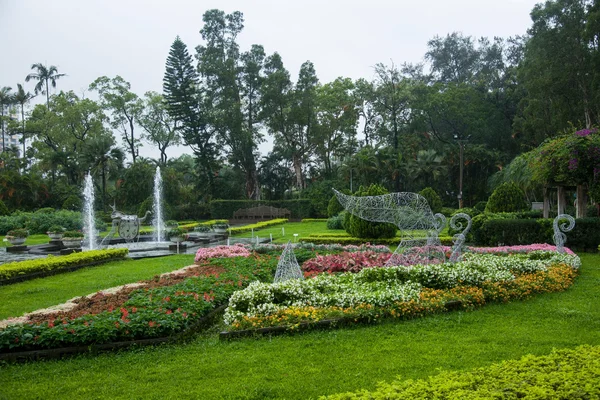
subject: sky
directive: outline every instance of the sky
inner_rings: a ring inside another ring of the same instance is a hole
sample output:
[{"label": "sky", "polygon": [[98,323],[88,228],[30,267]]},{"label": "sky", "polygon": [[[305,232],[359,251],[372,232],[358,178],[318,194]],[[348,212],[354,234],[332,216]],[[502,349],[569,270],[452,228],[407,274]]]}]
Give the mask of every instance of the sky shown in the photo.
[{"label": "sky", "polygon": [[[427,49],[427,42],[435,36],[444,36],[455,31],[472,37],[506,37],[525,34],[531,23],[529,14],[538,0],[239,0],[0,0],[0,87],[9,86],[15,90],[17,83],[24,84],[25,89],[33,92],[34,82],[23,82],[33,63],[54,65],[66,76],[57,81],[57,90],[72,90],[79,96],[97,98],[87,87],[99,76],[113,77],[119,75],[131,83],[131,90],[140,96],[149,90],[161,92],[166,59],[171,45],[178,34],[192,55],[202,41],[199,31],[202,27],[202,15],[207,10],[216,8],[226,12],[241,11],[244,15],[245,27],[238,39],[241,51],[248,50],[253,43],[263,45],[267,54],[278,52],[295,81],[302,62],[312,61],[321,84],[341,77],[373,79],[376,63],[395,64],[422,62]],[[159,152],[146,143],[139,153],[148,157],[158,157]],[[168,157],[178,156],[187,149],[167,149]],[[260,149],[264,152],[269,150],[268,143]],[[44,96],[38,96],[35,101],[42,102]]]}]

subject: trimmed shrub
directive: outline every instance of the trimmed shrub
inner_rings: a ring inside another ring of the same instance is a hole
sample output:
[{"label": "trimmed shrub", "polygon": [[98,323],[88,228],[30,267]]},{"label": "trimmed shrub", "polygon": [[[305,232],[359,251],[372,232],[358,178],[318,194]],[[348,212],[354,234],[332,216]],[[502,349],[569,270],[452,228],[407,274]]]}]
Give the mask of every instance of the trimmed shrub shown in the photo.
[{"label": "trimmed shrub", "polygon": [[83,203],[80,197],[75,195],[69,195],[62,205],[62,208],[66,210],[78,211],[83,209]]},{"label": "trimmed shrub", "polygon": [[[347,232],[352,236],[359,238],[391,238],[395,236],[397,228],[394,224],[388,223],[382,223],[366,221],[349,213],[347,213],[344,220],[344,226]],[[362,186],[354,193],[354,196],[371,196],[380,195],[388,193],[386,189],[379,185],[373,184],[366,188]]]},{"label": "trimmed shrub", "polygon": [[299,199],[295,200],[262,201],[246,200],[214,200],[210,202],[210,210],[211,218],[216,219],[227,219],[232,218],[234,212],[240,209],[251,208],[263,205],[267,206],[271,206],[279,208],[285,208],[290,210],[292,219],[300,219],[312,217],[312,206],[309,199]]},{"label": "trimmed shrub", "polygon": [[430,187],[426,187],[425,189],[421,190],[418,194],[424,197],[427,201],[433,213],[441,213],[443,204],[441,198],[434,189]]},{"label": "trimmed shrub", "polygon": [[336,216],[342,211],[344,210],[343,206],[341,204],[338,200],[336,196],[337,195],[333,195],[329,201],[327,209],[327,214],[329,218]]},{"label": "trimmed shrub", "polygon": [[524,192],[513,182],[505,182],[496,188],[488,200],[485,211],[494,213],[501,212],[514,212],[527,210],[529,207],[526,201]]},{"label": "trimmed shrub", "polygon": [[344,223],[345,215],[348,213],[344,212],[340,212],[340,213],[334,216],[329,218],[327,221],[327,229],[344,229]]}]

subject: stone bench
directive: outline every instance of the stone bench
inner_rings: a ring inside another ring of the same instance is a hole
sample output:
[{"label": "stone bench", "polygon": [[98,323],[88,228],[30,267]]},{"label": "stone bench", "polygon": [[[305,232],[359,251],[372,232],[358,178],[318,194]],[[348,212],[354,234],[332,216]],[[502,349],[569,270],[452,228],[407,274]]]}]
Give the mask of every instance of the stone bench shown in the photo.
[{"label": "stone bench", "polygon": [[258,206],[250,208],[243,209],[239,209],[233,213],[233,220],[253,220],[251,221],[267,220],[279,218],[291,218],[291,213],[288,209],[282,208],[278,208],[270,206]]}]

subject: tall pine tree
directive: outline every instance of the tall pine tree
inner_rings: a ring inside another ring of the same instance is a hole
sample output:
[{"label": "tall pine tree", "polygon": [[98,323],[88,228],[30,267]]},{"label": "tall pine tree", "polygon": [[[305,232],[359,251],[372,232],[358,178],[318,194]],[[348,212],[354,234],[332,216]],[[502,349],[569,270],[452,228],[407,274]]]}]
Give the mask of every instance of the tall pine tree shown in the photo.
[{"label": "tall pine tree", "polygon": [[214,171],[218,165],[216,160],[217,152],[216,145],[212,138],[215,130],[209,120],[206,101],[200,89],[199,77],[192,64],[192,58],[189,54],[185,43],[177,36],[171,47],[166,63],[166,69],[163,81],[163,90],[168,112],[176,122],[185,145],[189,146],[195,154],[202,173],[208,184],[201,186],[208,189],[205,195],[212,195],[214,179]]}]

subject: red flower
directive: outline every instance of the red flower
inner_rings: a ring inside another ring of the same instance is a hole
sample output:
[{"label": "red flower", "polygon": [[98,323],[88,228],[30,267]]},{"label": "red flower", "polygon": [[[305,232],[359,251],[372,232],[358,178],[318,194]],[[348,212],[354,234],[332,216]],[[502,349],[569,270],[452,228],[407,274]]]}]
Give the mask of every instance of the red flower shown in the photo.
[{"label": "red flower", "polygon": [[149,321],[148,323],[149,327],[153,327],[157,325],[156,324],[154,321]]},{"label": "red flower", "polygon": [[54,321],[48,321],[48,327],[54,327]]},{"label": "red flower", "polygon": [[172,314],[172,311],[171,310],[167,310],[166,313],[167,315]]}]

